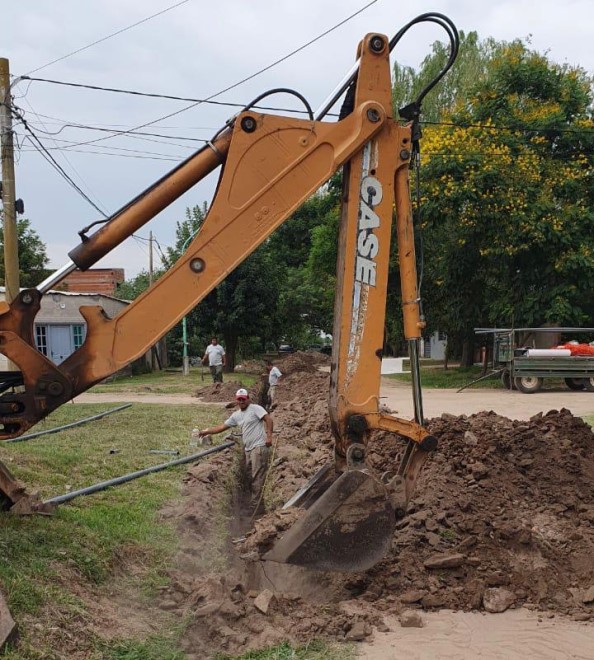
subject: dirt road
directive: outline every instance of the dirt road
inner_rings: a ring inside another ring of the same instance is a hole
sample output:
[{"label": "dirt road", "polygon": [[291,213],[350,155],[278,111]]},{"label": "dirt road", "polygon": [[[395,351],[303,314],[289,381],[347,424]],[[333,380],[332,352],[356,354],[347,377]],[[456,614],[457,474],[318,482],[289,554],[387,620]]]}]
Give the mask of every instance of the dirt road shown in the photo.
[{"label": "dirt road", "polygon": [[[594,415],[594,392],[575,392],[559,389],[544,390],[538,393],[530,395],[502,389],[469,389],[459,393],[449,389],[423,389],[424,414],[426,418],[438,417],[443,413],[449,413],[454,415],[471,414],[484,410],[490,410],[512,419],[527,419],[540,412],[546,412],[552,409],[568,408],[575,416]],[[102,403],[121,402],[154,403],[177,405],[200,405],[201,401],[189,395],[177,394],[133,394],[129,393],[97,394],[84,393],[75,399],[75,403]],[[381,392],[382,402],[389,406],[399,416],[410,419],[414,416],[410,385],[382,378]],[[207,405],[221,405],[216,402]]]},{"label": "dirt road", "polygon": [[545,614],[520,608],[499,614],[486,614],[478,612],[454,612],[446,610],[430,613],[422,613],[424,628],[401,628],[396,617],[385,617],[390,632],[374,634],[373,641],[361,644],[359,657],[363,660],[459,660],[534,660],[571,658],[585,660],[591,658],[594,645],[594,626],[557,617],[550,618]]},{"label": "dirt road", "polygon": [[[423,405],[425,418],[439,417],[443,412],[455,415],[468,415],[483,411],[493,411],[510,419],[525,420],[538,413],[556,409],[567,408],[576,416],[594,415],[594,392],[576,392],[560,389],[546,389],[534,394],[528,394],[502,389],[474,389],[470,388],[459,393],[452,389],[423,389]],[[387,379],[382,379],[381,393],[382,401],[400,416],[406,418],[413,418],[413,405],[409,385]]]}]

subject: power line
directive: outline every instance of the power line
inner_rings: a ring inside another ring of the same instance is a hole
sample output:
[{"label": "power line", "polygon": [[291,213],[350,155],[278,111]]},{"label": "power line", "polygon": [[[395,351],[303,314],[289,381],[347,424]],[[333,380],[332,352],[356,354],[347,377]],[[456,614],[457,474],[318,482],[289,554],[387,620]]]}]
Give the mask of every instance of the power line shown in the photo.
[{"label": "power line", "polygon": [[[21,76],[21,80],[26,80],[32,82],[44,82],[63,86],[130,95],[150,98],[191,102],[195,104],[208,104],[212,105],[236,108],[244,108],[246,104],[244,103],[216,101],[210,97],[206,99],[197,99],[197,98],[163,94],[143,92],[127,89],[106,87],[94,85],[49,79],[25,76]],[[262,110],[277,111],[286,113],[307,114],[305,110],[274,107],[256,105],[252,107]]]},{"label": "power line", "polygon": [[[152,155],[156,156],[171,157],[175,157],[175,155],[171,154],[141,150],[105,145],[97,145],[96,149],[110,150],[115,151],[120,151],[143,155],[146,156]],[[64,143],[65,146],[48,147],[48,150],[75,151],[74,149],[70,150],[69,146],[75,144],[75,141],[58,138],[52,138],[55,143],[59,142]],[[194,147],[189,147],[185,145],[174,145],[191,149]],[[85,150],[75,150],[81,153],[85,153]],[[180,159],[186,156],[179,156]]]},{"label": "power line", "polygon": [[[62,155],[65,160],[83,184],[95,198],[99,203],[99,199],[98,197],[91,188],[69,159],[65,152],[66,151],[62,151]],[[37,116],[39,121],[43,124],[43,123],[39,117],[28,99],[24,98],[24,100],[30,107],[32,112]],[[54,143],[55,145],[58,139],[53,138]]]},{"label": "power line", "polygon": [[96,210],[104,217],[107,218],[107,214],[98,206],[95,203],[73,180],[64,170],[31,129],[25,119],[21,116],[13,109],[13,115],[21,121],[26,130],[29,134],[28,139],[36,148],[45,160],[49,162],[68,183],[72,187]]},{"label": "power line", "polygon": [[[112,129],[81,124],[73,123],[66,123],[57,131],[50,131],[39,129],[38,130],[48,135],[53,136],[60,134],[65,128],[75,128],[87,130],[91,130],[101,132],[106,132],[113,133]],[[139,136],[147,136],[158,137],[166,139],[178,139],[195,142],[205,143],[209,141],[206,139],[187,137],[183,136],[167,135],[153,133],[137,132],[130,130],[122,133],[126,135]]]},{"label": "power line", "polygon": [[174,9],[190,1],[191,0],[181,0],[181,1],[162,10],[137,22],[108,35],[87,45],[69,53],[47,63],[28,72],[28,75],[41,70],[81,52],[88,49],[113,37],[123,33],[154,18]]},{"label": "power line", "polygon": [[[51,150],[64,152],[108,156],[133,159],[144,160],[164,161],[178,163],[185,158],[182,156],[178,157],[162,155],[164,156],[133,155],[113,153],[102,151],[79,149],[56,148]],[[34,151],[37,149],[23,149],[23,152]]]},{"label": "power line", "polygon": [[[159,129],[166,130],[181,130],[185,129],[190,130],[205,130],[210,132],[218,130],[220,126],[165,126],[161,125]],[[37,116],[41,117],[48,121],[44,123],[50,124],[54,123],[59,124],[69,124],[88,125],[74,121],[43,114],[38,112]],[[116,130],[120,128],[128,126],[128,124],[103,124],[99,122],[94,122],[93,125],[105,128],[111,128]]]},{"label": "power line", "polygon": [[127,131],[120,131],[116,132],[111,136],[107,136],[93,140],[82,142],[75,146],[83,146],[108,139],[147,127],[191,109],[235,88],[265,72],[296,54],[319,40],[340,27],[367,9],[379,0],[372,0],[370,2],[349,16],[306,43],[270,64],[247,77],[209,96],[186,107],[137,126]]}]

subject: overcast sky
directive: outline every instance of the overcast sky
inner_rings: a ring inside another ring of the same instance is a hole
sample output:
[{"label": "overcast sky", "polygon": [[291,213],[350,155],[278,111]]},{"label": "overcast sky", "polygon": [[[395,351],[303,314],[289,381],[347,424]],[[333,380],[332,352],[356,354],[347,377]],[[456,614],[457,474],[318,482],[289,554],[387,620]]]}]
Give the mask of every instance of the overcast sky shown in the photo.
[{"label": "overcast sky", "polygon": [[[578,65],[594,73],[592,29],[594,22],[594,0],[500,0],[494,3],[477,0],[420,0],[407,4],[393,0],[247,0],[189,0],[137,26],[50,65],[47,64],[181,2],[176,0],[0,0],[3,28],[0,55],[9,59],[12,74],[192,98],[206,98],[244,79],[296,49],[369,4],[366,9],[319,41],[246,83],[215,98],[220,101],[244,103],[272,87],[290,87],[302,93],[316,110],[353,64],[357,42],[368,32],[382,32],[391,37],[402,25],[423,12],[438,11],[450,17],[459,29],[500,40],[529,37],[532,47],[557,62]],[[39,82],[21,82],[14,87],[15,102],[39,138],[78,186],[106,213],[113,212],[199,147],[201,139],[207,139],[235,112],[232,108],[203,104],[141,130],[170,137],[119,136],[84,145],[76,144],[108,137],[110,133],[64,126],[75,123],[97,128],[130,129],[186,107],[188,103],[77,89]],[[18,137],[16,177],[17,196],[25,200],[26,216],[46,244],[52,268],[66,264],[68,251],[78,243],[77,230],[102,216],[58,175],[24,137],[23,127],[15,125]],[[175,241],[175,222],[184,218],[185,208],[211,200],[214,179],[199,184],[137,233],[144,239],[151,229],[163,249]],[[428,53],[432,42],[446,35],[437,25],[413,27],[393,54],[401,63],[417,67]],[[125,268],[127,278],[148,267],[147,241],[130,239],[96,266]],[[289,97],[279,96],[270,99],[280,107],[297,107]]]}]

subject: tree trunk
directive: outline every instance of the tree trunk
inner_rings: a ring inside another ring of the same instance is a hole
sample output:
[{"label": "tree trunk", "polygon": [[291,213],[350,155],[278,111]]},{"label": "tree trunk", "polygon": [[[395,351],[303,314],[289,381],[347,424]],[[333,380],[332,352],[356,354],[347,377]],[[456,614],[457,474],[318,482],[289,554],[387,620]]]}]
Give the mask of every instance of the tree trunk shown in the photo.
[{"label": "tree trunk", "polygon": [[224,371],[227,373],[231,373],[234,371],[236,363],[236,355],[238,343],[238,336],[233,333],[223,333],[224,345],[226,357]]},{"label": "tree trunk", "polygon": [[463,342],[461,362],[460,367],[471,367],[474,362],[474,343],[473,338],[466,337]]},{"label": "tree trunk", "polygon": [[450,356],[451,348],[451,342],[448,340],[446,344],[444,355],[444,370],[448,370],[449,366],[449,364],[448,366]]}]

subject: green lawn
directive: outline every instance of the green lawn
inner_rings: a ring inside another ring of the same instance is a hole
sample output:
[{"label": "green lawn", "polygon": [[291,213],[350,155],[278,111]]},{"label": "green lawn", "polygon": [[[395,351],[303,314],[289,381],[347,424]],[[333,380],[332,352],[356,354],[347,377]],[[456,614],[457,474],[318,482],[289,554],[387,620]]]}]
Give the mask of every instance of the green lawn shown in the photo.
[{"label": "green lawn", "polygon": [[[178,650],[179,625],[151,603],[157,588],[165,582],[165,572],[176,549],[176,534],[173,525],[158,519],[158,512],[166,502],[180,497],[180,483],[187,466],[180,466],[86,497],[81,497],[61,506],[53,516],[14,516],[2,514],[0,529],[0,587],[21,630],[21,639],[18,649],[4,653],[11,660],[64,657],[52,647],[60,647],[63,640],[77,637],[77,644],[88,658],[155,658],[171,660],[184,657]],[[3,444],[0,448],[0,458],[31,491],[38,490],[44,499],[169,460],[168,456],[149,454],[149,449],[178,449],[186,455],[190,428],[220,422],[221,410],[213,407],[135,404],[130,408],[86,425],[19,443]],[[111,588],[123,593],[132,592],[162,625],[163,634],[145,639],[102,640],[79,624],[91,616],[79,591],[99,594]],[[52,428],[104,411],[108,406],[95,404],[63,405],[34,429]],[[136,566],[132,572],[121,571],[122,562]],[[76,579],[77,589],[70,587],[69,575]]]},{"label": "green lawn", "polygon": [[[166,370],[132,376],[128,375],[116,375],[112,380],[98,384],[89,391],[93,393],[110,393],[119,392],[174,394],[192,394],[197,388],[213,383],[208,368],[191,367],[189,376],[183,376],[181,370]],[[239,373],[224,374],[224,382],[237,382],[238,386],[242,385],[249,388],[258,378],[255,374]]]},{"label": "green lawn", "polygon": [[[423,387],[432,388],[453,388],[457,389],[464,386],[481,377],[482,369],[479,365],[468,368],[458,367],[450,367],[446,370],[441,366],[422,366],[421,373],[421,381]],[[477,388],[501,388],[502,385],[498,374],[474,384],[470,387]],[[410,382],[411,378],[410,372],[403,374],[391,374],[385,377],[404,382]]]},{"label": "green lawn", "polygon": [[353,645],[341,644],[328,644],[318,641],[314,641],[309,644],[302,646],[296,648],[287,643],[266,649],[249,652],[240,656],[235,656],[221,655],[217,656],[217,660],[230,660],[234,658],[237,660],[350,660],[356,657],[356,653]]}]

